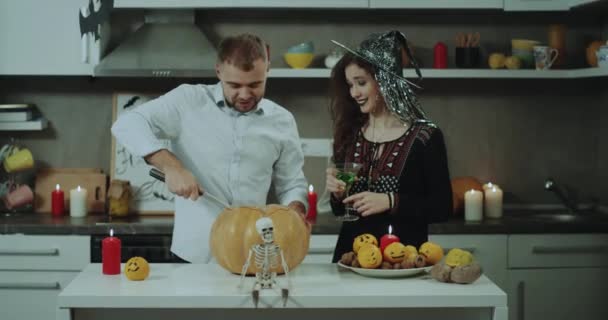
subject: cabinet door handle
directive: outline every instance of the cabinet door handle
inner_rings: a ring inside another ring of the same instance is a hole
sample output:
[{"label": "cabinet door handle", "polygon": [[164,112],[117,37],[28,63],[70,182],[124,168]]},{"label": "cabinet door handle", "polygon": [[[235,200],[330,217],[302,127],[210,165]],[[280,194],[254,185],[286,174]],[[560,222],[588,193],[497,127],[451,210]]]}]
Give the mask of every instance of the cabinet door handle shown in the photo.
[{"label": "cabinet door handle", "polygon": [[[458,248],[466,251],[470,251],[468,252],[473,253],[476,251],[476,248],[474,247],[467,247],[463,248]],[[453,248],[444,248],[444,253],[448,254],[446,253],[448,252],[452,249],[455,249]]]},{"label": "cabinet door handle", "polygon": [[533,246],[532,253],[537,254],[565,254],[563,253],[572,254],[599,254],[603,253],[608,252],[608,246],[596,245],[583,245],[579,246]]},{"label": "cabinet door handle", "polygon": [[56,290],[60,289],[60,282],[28,282],[24,283],[14,282],[0,282],[0,289],[37,289],[52,290]]},{"label": "cabinet door handle", "polygon": [[31,249],[27,250],[5,249],[0,249],[0,256],[55,256],[59,255],[59,249],[55,248],[50,248],[52,249]]},{"label": "cabinet door handle", "polygon": [[518,302],[517,319],[520,320],[524,320],[525,312],[524,313],[525,301],[525,284],[523,281],[519,281],[517,287],[517,298]]}]

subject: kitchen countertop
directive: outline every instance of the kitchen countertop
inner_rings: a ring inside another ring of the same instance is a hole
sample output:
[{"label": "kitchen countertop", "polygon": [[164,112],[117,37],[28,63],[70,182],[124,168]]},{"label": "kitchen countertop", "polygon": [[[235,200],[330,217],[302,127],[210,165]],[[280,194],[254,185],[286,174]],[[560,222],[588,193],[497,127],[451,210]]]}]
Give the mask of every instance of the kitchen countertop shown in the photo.
[{"label": "kitchen countertop", "polygon": [[[462,217],[455,217],[443,223],[429,225],[429,234],[515,234],[538,233],[608,233],[608,214],[598,213],[586,218],[561,217],[559,210],[509,210],[499,219],[486,219],[481,222],[465,222]],[[24,213],[13,215],[0,214],[0,234],[12,234],[19,233],[37,235],[56,235],[76,234],[80,235],[99,234],[107,234],[111,227],[118,234],[171,234],[173,229],[173,216],[137,216],[120,219],[109,219],[108,215],[89,216],[82,218],[60,217],[55,219],[49,214]],[[338,234],[341,224],[330,214],[320,214],[312,230],[312,234]],[[559,219],[553,219],[547,216],[555,217]]]},{"label": "kitchen countertop", "polygon": [[[251,291],[255,278],[247,277],[239,289],[240,275],[231,274],[216,264],[150,264],[150,277],[143,281],[130,281],[122,274],[112,276],[102,275],[100,264],[90,264],[58,295],[58,308],[125,308],[129,309],[146,308],[162,309],[166,308],[177,309],[189,308],[198,309],[225,309],[254,308],[251,296]],[[490,308],[499,307],[506,311],[507,301],[506,293],[484,275],[473,283],[468,285],[451,284],[438,282],[426,274],[413,277],[394,279],[367,278],[339,267],[335,264],[302,264],[289,274],[291,284],[286,308]],[[260,301],[258,305],[263,308],[282,308],[282,301],[279,289],[286,286],[285,276],[278,276],[276,288],[260,291]]]}]

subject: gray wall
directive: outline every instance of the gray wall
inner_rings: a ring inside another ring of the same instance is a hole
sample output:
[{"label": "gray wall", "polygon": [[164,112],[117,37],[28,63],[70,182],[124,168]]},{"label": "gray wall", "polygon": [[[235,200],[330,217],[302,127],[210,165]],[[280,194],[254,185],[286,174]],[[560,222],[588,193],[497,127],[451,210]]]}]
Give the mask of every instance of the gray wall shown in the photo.
[{"label": "gray wall", "polygon": [[[445,133],[452,177],[469,175],[499,183],[507,193],[505,201],[523,203],[556,203],[555,197],[542,189],[544,178],[551,176],[584,196],[593,195],[607,203],[608,153],[602,146],[608,144],[608,130],[601,125],[608,117],[605,78],[581,80],[509,80],[497,79],[473,80],[425,79],[420,97],[425,109]],[[601,21],[593,15],[578,16],[531,14],[483,14],[465,15],[460,12],[420,12],[412,13],[381,11],[373,14],[349,11],[332,11],[323,13],[308,11],[253,11],[249,13],[230,13],[223,11],[210,11],[199,13],[199,23],[212,39],[218,39],[225,35],[246,31],[258,33],[271,43],[273,54],[272,63],[274,67],[286,67],[280,55],[289,45],[313,39],[320,55],[332,49],[328,39],[341,40],[346,43],[356,43],[372,32],[395,28],[404,31],[414,45],[417,57],[428,67],[432,62],[432,47],[438,41],[445,41],[452,50],[456,31],[481,31],[485,53],[496,50],[507,51],[510,38],[523,37],[546,41],[547,24],[559,21],[568,23],[568,66],[583,66],[585,40],[600,37]],[[112,93],[117,92],[165,92],[185,80],[149,79],[91,79],[83,77],[0,77],[0,99],[1,103],[20,102],[35,102],[52,124],[45,132],[12,134],[24,144],[31,147],[40,165],[70,167],[100,167],[109,172],[111,143]],[[327,110],[328,100],[327,79],[269,79],[267,97],[287,107],[296,117],[302,138],[330,138],[331,126]],[[325,158],[307,158],[305,172],[310,181],[319,189],[324,185]],[[113,31],[117,34],[131,25],[119,25]],[[0,142],[7,142],[9,134],[1,132]],[[124,15],[116,15],[115,20],[124,22]]]}]

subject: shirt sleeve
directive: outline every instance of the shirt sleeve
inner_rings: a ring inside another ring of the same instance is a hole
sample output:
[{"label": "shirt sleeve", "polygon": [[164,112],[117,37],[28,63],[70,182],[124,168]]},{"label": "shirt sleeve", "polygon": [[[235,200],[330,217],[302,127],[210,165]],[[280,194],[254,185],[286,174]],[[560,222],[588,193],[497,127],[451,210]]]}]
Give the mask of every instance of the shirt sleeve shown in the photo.
[{"label": "shirt sleeve", "polygon": [[284,136],[281,142],[281,150],[278,160],[274,163],[273,177],[273,181],[277,197],[281,204],[286,205],[294,201],[300,201],[308,208],[307,197],[307,182],[303,172],[304,157],[295,119],[290,114],[288,119],[282,127]]},{"label": "shirt sleeve", "polygon": [[409,219],[413,218],[419,221],[430,223],[445,221],[450,216],[453,209],[452,196],[452,192],[447,160],[447,154],[445,145],[443,135],[439,129],[435,129],[429,140],[423,150],[423,164],[422,168],[425,179],[424,184],[425,196],[414,196],[401,192],[395,195],[395,205],[396,209],[391,212],[397,215],[403,215]]},{"label": "shirt sleeve", "polygon": [[160,97],[142,104],[131,110],[122,114],[113,125],[111,130],[118,142],[125,146],[126,149],[136,156],[143,157],[166,147],[161,140],[164,139],[174,139],[180,134],[181,124],[181,111],[183,107],[187,102],[189,90],[184,84]]}]

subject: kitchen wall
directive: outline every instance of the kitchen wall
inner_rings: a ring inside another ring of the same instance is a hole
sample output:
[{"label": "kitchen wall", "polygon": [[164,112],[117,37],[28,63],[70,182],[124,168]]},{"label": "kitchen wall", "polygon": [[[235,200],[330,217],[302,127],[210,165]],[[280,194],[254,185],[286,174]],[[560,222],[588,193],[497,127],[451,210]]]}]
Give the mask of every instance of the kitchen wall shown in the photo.
[{"label": "kitchen wall", "polygon": [[[473,175],[484,181],[491,180],[502,185],[506,193],[506,202],[525,203],[557,203],[555,197],[542,189],[544,178],[551,176],[584,196],[593,195],[607,203],[608,153],[602,146],[608,142],[608,130],[601,125],[608,117],[605,79],[564,80],[444,79],[425,79],[420,98],[429,115],[445,132],[451,176]],[[272,66],[286,67],[280,55],[289,45],[313,39],[319,53],[325,53],[332,49],[329,39],[337,39],[349,44],[357,43],[370,32],[396,28],[403,31],[414,45],[416,54],[424,66],[432,65],[432,47],[438,40],[445,41],[451,49],[456,31],[480,31],[485,52],[508,49],[510,38],[525,37],[545,41],[548,23],[563,22],[568,24],[568,66],[580,66],[584,64],[583,50],[586,39],[600,36],[600,21],[593,15],[576,16],[561,14],[464,14],[460,12],[419,12],[413,13],[338,11],[321,12],[304,11],[272,11],[230,12],[224,11],[201,12],[198,17],[202,27],[214,41],[225,35],[247,31],[257,33],[271,43],[273,53]],[[112,93],[117,92],[164,92],[183,82],[197,82],[189,79],[91,79],[83,77],[0,77],[0,102],[35,102],[51,123],[49,129],[42,132],[12,134],[24,144],[30,147],[41,166],[100,167],[109,172],[111,147]],[[328,79],[269,79],[267,97],[287,107],[296,117],[302,138],[330,138],[331,126],[327,110],[328,101]],[[305,173],[318,190],[324,185],[324,170],[327,160],[323,158],[307,158]],[[115,35],[133,25],[120,24],[114,30]],[[2,131],[0,142],[5,143],[10,135]],[[117,14],[114,20],[127,21],[124,14]],[[140,12],[129,12],[128,17],[136,17]]]}]

